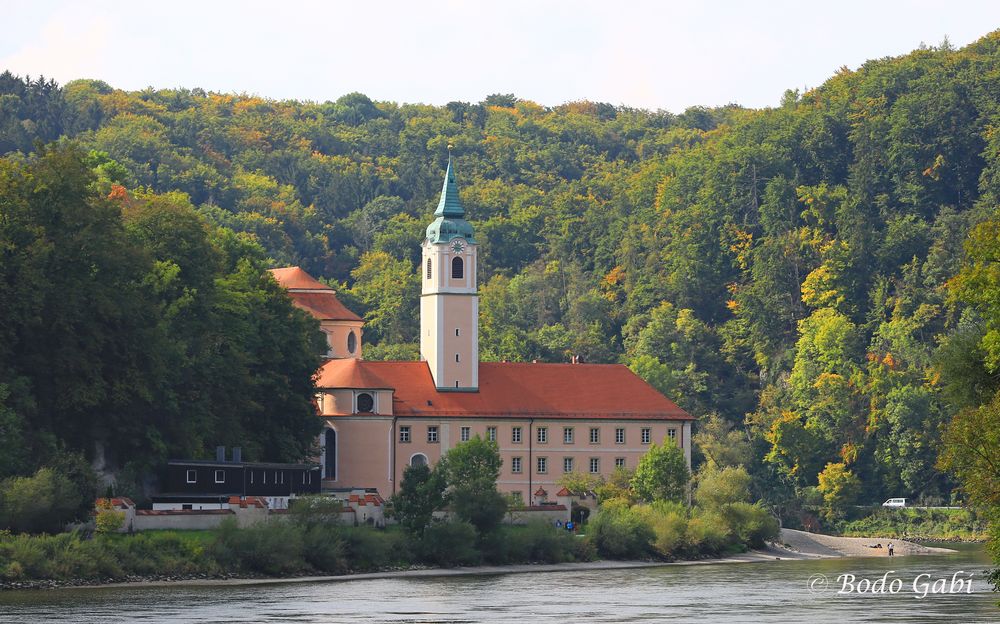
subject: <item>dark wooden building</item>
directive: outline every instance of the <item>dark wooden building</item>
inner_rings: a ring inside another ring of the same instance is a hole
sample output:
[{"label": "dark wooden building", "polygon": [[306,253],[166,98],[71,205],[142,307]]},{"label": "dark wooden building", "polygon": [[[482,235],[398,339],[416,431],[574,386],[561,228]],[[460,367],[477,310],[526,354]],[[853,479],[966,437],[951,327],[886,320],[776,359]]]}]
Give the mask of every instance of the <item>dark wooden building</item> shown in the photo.
[{"label": "dark wooden building", "polygon": [[289,499],[301,495],[321,493],[321,467],[317,464],[298,464],[255,462],[243,462],[239,448],[233,448],[233,458],[227,461],[224,447],[218,447],[216,460],[168,460],[165,493],[152,497],[154,509],[197,509],[226,508],[230,497],[258,496],[264,498],[272,509],[287,508]]}]

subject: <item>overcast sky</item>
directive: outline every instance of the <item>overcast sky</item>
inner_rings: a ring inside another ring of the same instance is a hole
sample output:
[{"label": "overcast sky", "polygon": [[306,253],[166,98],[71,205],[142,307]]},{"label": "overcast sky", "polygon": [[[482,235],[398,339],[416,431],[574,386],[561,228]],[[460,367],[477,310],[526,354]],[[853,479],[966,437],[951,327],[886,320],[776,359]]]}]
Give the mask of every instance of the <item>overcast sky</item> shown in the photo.
[{"label": "overcast sky", "polygon": [[856,68],[867,59],[903,54],[924,43],[937,46],[946,35],[955,46],[964,46],[1000,26],[1000,1],[938,0],[659,1],[513,0],[478,2],[457,0],[245,1],[198,0],[136,1],[3,0],[0,10],[4,23],[0,47],[0,70],[55,78],[61,83],[78,78],[96,78],[122,89],[197,87],[215,91],[251,93],[270,98],[324,101],[358,90],[377,100],[441,104],[455,100],[478,102],[491,93],[512,93],[548,106],[583,99],[678,112],[692,105],[740,104],[748,107],[776,106],[786,88],[816,87],[843,65]]}]

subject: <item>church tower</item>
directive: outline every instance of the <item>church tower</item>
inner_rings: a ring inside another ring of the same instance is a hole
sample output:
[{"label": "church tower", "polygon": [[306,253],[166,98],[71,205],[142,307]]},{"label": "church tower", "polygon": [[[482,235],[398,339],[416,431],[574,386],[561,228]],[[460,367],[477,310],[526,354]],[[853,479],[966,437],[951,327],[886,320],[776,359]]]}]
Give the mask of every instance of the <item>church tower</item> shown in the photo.
[{"label": "church tower", "polygon": [[434,214],[436,218],[427,228],[422,248],[421,276],[422,286],[420,318],[420,357],[427,362],[438,391],[478,391],[478,341],[477,246],[471,225],[464,219],[465,211],[460,201],[450,156],[439,203]]}]

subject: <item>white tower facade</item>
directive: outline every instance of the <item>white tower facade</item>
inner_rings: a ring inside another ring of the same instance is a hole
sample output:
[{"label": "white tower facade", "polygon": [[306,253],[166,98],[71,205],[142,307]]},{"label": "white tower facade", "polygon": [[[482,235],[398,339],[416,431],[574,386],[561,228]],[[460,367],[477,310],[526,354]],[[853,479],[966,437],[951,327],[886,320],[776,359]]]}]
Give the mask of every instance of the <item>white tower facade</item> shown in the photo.
[{"label": "white tower facade", "polygon": [[422,247],[421,273],[420,346],[421,358],[426,361],[438,391],[478,391],[479,380],[478,325],[479,312],[476,276],[477,268],[477,246],[471,225],[464,218],[464,209],[459,200],[450,157],[438,209],[434,213],[436,218],[428,227]]}]

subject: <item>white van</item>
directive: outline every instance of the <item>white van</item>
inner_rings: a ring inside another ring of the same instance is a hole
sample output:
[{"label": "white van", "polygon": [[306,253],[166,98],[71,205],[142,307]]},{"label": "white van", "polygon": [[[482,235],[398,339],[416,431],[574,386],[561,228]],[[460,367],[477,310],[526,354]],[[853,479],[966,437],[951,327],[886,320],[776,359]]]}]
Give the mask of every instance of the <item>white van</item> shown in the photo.
[{"label": "white van", "polygon": [[882,507],[906,507],[906,498],[891,498],[882,503]]}]

